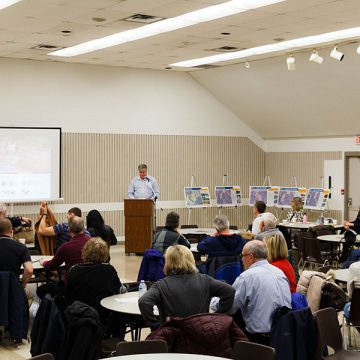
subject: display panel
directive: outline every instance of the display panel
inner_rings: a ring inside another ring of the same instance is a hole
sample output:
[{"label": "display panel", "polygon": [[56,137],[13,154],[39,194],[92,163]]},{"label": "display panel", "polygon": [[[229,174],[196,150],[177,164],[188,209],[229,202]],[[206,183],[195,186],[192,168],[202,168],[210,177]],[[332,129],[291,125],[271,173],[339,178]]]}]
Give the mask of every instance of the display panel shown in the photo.
[{"label": "display panel", "polygon": [[190,208],[203,207],[210,206],[211,204],[209,188],[205,187],[201,186],[203,187],[185,187],[184,190],[185,201],[186,207]]},{"label": "display panel", "polygon": [[218,207],[231,207],[240,206],[242,203],[242,198],[240,186],[216,186],[215,189],[216,199],[216,203]]},{"label": "display panel", "polygon": [[304,208],[311,209],[319,210],[323,210],[325,207],[330,194],[330,190],[328,189],[316,188],[309,188],[305,201],[305,203]]},{"label": "display panel", "polygon": [[278,198],[277,207],[286,208],[291,208],[291,200],[295,197],[300,197],[302,201],[303,205],[305,203],[306,193],[307,189],[303,187],[280,187]]}]

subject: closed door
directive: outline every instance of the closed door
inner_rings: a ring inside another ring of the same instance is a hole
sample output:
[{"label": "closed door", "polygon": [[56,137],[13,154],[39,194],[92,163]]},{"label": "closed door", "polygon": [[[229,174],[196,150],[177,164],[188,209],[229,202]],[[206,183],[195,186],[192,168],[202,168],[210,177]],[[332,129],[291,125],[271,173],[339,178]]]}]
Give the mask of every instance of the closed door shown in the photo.
[{"label": "closed door", "polygon": [[348,189],[346,202],[347,212],[347,220],[353,221],[356,217],[360,209],[360,156],[352,156],[348,158],[348,170],[347,177]]}]

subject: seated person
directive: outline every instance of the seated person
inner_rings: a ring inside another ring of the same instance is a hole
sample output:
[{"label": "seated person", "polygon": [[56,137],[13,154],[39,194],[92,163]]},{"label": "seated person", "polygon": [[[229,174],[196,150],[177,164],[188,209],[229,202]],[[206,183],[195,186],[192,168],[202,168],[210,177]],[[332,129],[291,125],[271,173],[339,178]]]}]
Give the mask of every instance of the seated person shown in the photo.
[{"label": "seated person", "polygon": [[27,247],[23,244],[19,243],[12,239],[13,234],[13,230],[12,225],[10,219],[4,218],[0,218],[0,271],[6,271],[13,272],[18,278],[21,273],[21,267],[23,264],[24,272],[23,270],[22,284],[24,288],[31,277],[33,273],[33,267],[29,251]]},{"label": "seated person", "polygon": [[[350,265],[349,270],[349,274],[347,284],[347,289],[349,298],[351,299],[352,297],[353,290],[356,288],[360,288],[360,261],[359,261]],[[350,314],[350,312],[351,302],[348,302],[344,307],[343,311],[346,318],[349,318]],[[360,332],[360,330],[357,328],[359,332]]]},{"label": "seated person", "polygon": [[225,215],[220,215],[215,217],[213,224],[216,230],[216,231],[202,240],[197,246],[199,253],[206,254],[210,256],[222,256],[237,255],[241,254],[243,247],[246,242],[240,235],[230,232],[229,227],[230,226],[229,221]]},{"label": "seated person", "polygon": [[179,225],[179,221],[180,217],[176,212],[171,212],[167,214],[165,227],[162,230],[155,234],[152,244],[152,248],[158,250],[162,254],[164,254],[169,246],[171,246],[179,244],[190,248],[191,246],[189,242],[183,235],[178,232]]},{"label": "seated person", "polygon": [[15,227],[24,226],[31,226],[31,219],[25,217],[19,216],[12,217],[6,216],[7,210],[6,204],[4,203],[0,203],[0,218],[6,218],[10,220],[13,230]]},{"label": "seated person", "polygon": [[[76,207],[69,209],[66,215],[68,221],[63,223],[58,223],[52,226],[48,226],[47,224],[48,206],[46,202],[42,202],[40,206],[40,213],[41,219],[39,224],[38,233],[43,236],[56,236],[56,250],[60,248],[61,245],[71,240],[72,238],[69,230],[68,223],[75,216],[80,218],[82,217],[82,213],[80,208]],[[90,235],[85,229],[84,233],[90,237]]]},{"label": "seated person", "polygon": [[294,197],[291,201],[290,206],[291,204],[291,208],[289,211],[287,215],[287,221],[290,222],[303,222],[304,214],[302,201],[300,197]]},{"label": "seated person", "polygon": [[296,278],[294,269],[290,263],[287,259],[288,255],[288,249],[287,245],[285,241],[281,236],[277,235],[271,236],[266,236],[263,240],[267,248],[268,254],[267,258],[269,263],[283,271],[288,280],[290,285],[290,289],[291,293],[296,292],[296,288],[297,286],[296,282]]},{"label": "seated person", "polygon": [[[66,287],[66,298],[69,306],[75,301],[80,301],[94,308],[98,311],[101,323],[105,325],[109,324],[111,312],[100,305],[100,301],[104,298],[118,293],[121,286],[121,282],[116,271],[113,266],[106,262],[109,257],[109,248],[105,241],[98,237],[94,238],[90,238],[85,244],[82,250],[82,255],[83,263],[76,264],[69,270],[68,279]],[[120,325],[116,324],[120,329]],[[115,330],[117,326],[113,326]]]},{"label": "seated person", "polygon": [[[218,310],[219,313],[226,313],[230,311],[232,306],[234,295],[234,289],[229,285],[220,281],[215,280],[207,275],[198,273],[193,255],[189,249],[180,245],[176,245],[168,248],[165,254],[165,261],[164,272],[167,276],[153,284],[149,290],[139,299],[139,307],[142,315],[151,328],[156,328],[166,321],[166,317],[186,317],[191,315],[209,312],[210,299],[215,296],[220,298]],[[158,306],[160,318],[153,314],[153,310],[154,305]]]},{"label": "seated person", "polygon": [[102,216],[98,210],[90,210],[86,217],[87,231],[89,232],[91,237],[99,237],[103,239],[109,246],[117,244],[117,239],[111,226],[105,224],[104,220]]},{"label": "seated person", "polygon": [[276,227],[277,223],[277,218],[271,213],[264,213],[261,219],[260,228],[261,231],[255,236],[256,241],[257,240],[263,240],[263,238],[267,236],[278,235],[285,239],[284,236],[280,230]]},{"label": "seated person", "polygon": [[244,321],[245,327],[244,329],[250,341],[268,345],[270,340],[270,334],[272,323],[272,316],[275,310],[280,307],[285,306],[291,309],[291,297],[289,283],[283,272],[275,266],[269,264],[267,260],[268,254],[266,246],[262,241],[255,240],[247,242],[242,251],[242,255],[245,271],[241,273],[232,286],[236,290],[232,312],[243,318],[238,321],[240,323]]},{"label": "seated person", "polygon": [[260,228],[261,218],[264,213],[265,213],[266,209],[266,205],[263,201],[259,200],[255,202],[252,211],[253,209],[253,214],[255,217],[252,224],[251,233],[256,235],[257,234],[261,231]]},{"label": "seated person", "polygon": [[82,257],[82,250],[86,242],[89,240],[90,236],[84,232],[84,221],[81,217],[73,216],[68,222],[68,228],[71,236],[71,240],[63,244],[57,251],[53,259],[48,261],[41,259],[40,263],[44,268],[52,271],[54,270],[58,270],[63,263],[65,263],[65,283],[67,280],[68,272],[73,265],[83,262]]},{"label": "seated person", "polygon": [[359,211],[355,220],[351,222],[346,220],[344,222],[344,226],[345,230],[349,230],[349,229],[353,230],[358,234],[360,234],[360,211]]}]

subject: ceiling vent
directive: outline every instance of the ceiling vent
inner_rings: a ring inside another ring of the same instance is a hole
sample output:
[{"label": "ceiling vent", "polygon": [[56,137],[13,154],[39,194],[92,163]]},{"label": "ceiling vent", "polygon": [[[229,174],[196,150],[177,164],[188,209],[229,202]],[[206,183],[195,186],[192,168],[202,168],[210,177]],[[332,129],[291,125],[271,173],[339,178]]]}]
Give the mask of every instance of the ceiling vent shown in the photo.
[{"label": "ceiling vent", "polygon": [[150,15],[142,14],[135,14],[131,16],[123,19],[125,21],[148,24],[156,22],[164,19],[165,18]]},{"label": "ceiling vent", "polygon": [[31,49],[40,50],[57,50],[61,48],[61,47],[53,45],[44,44],[41,44],[37,45],[31,48]]},{"label": "ceiling vent", "polygon": [[226,52],[232,52],[239,51],[240,49],[236,47],[232,46],[222,46],[222,47],[211,49],[207,49],[207,51]]}]

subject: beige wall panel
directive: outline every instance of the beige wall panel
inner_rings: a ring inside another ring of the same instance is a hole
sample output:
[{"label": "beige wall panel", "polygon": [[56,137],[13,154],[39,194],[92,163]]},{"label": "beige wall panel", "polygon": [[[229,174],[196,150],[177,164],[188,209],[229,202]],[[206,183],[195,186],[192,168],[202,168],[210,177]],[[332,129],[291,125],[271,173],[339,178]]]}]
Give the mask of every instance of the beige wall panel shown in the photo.
[{"label": "beige wall panel", "polygon": [[289,186],[294,186],[294,176],[296,176],[298,186],[311,187],[320,187],[322,183],[320,179],[323,175],[325,160],[342,160],[342,152],[312,152],[290,153],[284,153],[265,153],[265,174],[270,176],[272,185]]}]

